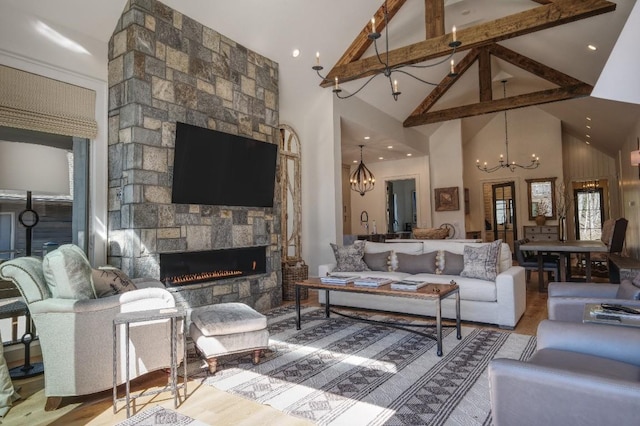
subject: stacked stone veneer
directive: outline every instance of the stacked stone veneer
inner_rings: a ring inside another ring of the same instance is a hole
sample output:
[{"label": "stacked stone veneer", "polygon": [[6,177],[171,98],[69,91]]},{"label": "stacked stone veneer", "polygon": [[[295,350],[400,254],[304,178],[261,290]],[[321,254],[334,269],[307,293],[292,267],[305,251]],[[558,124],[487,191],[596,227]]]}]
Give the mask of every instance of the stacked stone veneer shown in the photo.
[{"label": "stacked stone veneer", "polygon": [[[171,195],[176,122],[182,122],[275,143],[278,120],[278,65],[155,0],[129,0],[109,44],[109,186],[108,261],[133,277],[149,276],[159,278],[159,254],[263,245],[267,246],[267,273],[251,277],[222,280],[180,288],[174,293],[180,305],[190,307],[230,301],[242,301],[262,311],[281,304],[280,209],[171,204]],[[276,187],[276,201],[280,191]]]}]

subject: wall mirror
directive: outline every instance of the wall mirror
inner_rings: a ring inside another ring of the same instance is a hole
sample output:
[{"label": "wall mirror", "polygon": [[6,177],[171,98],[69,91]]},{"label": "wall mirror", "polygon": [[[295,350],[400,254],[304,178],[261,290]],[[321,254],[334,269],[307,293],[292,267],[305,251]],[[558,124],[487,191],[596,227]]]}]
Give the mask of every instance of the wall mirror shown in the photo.
[{"label": "wall mirror", "polygon": [[556,219],[555,186],[556,177],[548,178],[526,179],[528,192],[528,199],[529,219],[534,220],[538,215],[542,215],[549,219]]}]

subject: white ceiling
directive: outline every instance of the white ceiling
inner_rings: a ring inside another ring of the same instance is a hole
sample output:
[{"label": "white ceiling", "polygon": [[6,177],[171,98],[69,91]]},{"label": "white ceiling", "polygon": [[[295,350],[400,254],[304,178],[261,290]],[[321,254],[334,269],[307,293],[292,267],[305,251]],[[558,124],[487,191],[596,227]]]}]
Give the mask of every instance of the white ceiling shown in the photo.
[{"label": "white ceiling", "polygon": [[[288,102],[319,90],[319,79],[311,69],[318,50],[327,72],[380,6],[383,0],[326,0],[321,2],[293,0],[245,0],[223,1],[199,0],[163,0],[165,4],[193,18],[239,43],[279,63],[281,109],[285,109]],[[35,55],[51,54],[56,47],[35,32],[29,22],[36,18],[68,37],[80,42],[95,56],[96,64],[88,64],[99,69],[92,74],[102,73],[106,76],[106,51],[104,45],[109,39],[127,0],[3,0],[0,10],[0,26],[11,29],[12,37],[0,41],[0,49]],[[594,86],[634,5],[636,0],[613,0],[617,5],[616,11],[501,42],[504,46]],[[585,138],[585,116],[592,116],[591,142],[593,146],[613,156],[640,117],[640,106],[588,97],[538,106],[562,121],[564,129],[579,138]],[[454,24],[460,29],[541,5],[530,0],[445,0],[447,32]],[[390,94],[388,81],[379,76],[357,96],[402,122],[432,89],[408,78],[399,78],[402,94],[396,103]],[[367,129],[355,123],[343,122],[344,163],[360,157],[357,145],[365,142],[374,162],[380,155],[387,159],[406,157],[406,153],[419,154],[383,135],[371,135],[371,141],[362,141]],[[424,0],[408,0],[389,26],[391,49],[424,39]],[[547,83],[513,66],[494,59],[493,74],[504,72],[513,76],[508,83],[509,96],[546,87]],[[443,108],[477,101],[477,73],[472,67],[436,106]],[[463,134],[475,132],[494,116],[490,114],[463,120]],[[421,72],[429,81],[438,82],[449,69],[447,63]],[[426,134],[433,132],[437,124],[415,128]],[[360,84],[353,81],[342,86],[345,91],[355,90]],[[494,88],[495,98],[502,98],[502,87],[497,81]],[[43,50],[23,47],[29,40]],[[294,47],[302,51],[298,59],[291,56]],[[467,52],[459,52],[454,55],[457,63]],[[595,53],[586,48],[588,44],[596,45],[598,49]],[[639,61],[636,53],[630,60]]]}]

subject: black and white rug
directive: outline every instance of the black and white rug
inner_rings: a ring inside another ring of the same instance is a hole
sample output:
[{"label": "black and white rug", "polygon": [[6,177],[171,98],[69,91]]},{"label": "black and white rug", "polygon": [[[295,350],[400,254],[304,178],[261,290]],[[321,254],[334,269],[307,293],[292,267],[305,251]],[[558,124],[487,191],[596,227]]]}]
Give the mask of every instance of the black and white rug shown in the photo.
[{"label": "black and white rug", "polygon": [[[321,308],[303,308],[302,330],[295,330],[295,310],[290,306],[269,312],[270,348],[259,365],[253,366],[248,356],[220,360],[218,372],[213,377],[202,373],[204,382],[221,390],[269,405],[288,414],[308,419],[320,425],[490,425],[490,406],[487,370],[488,361],[496,357],[527,359],[535,349],[535,337],[500,331],[463,327],[462,340],[456,340],[454,327],[443,330],[443,357],[437,357],[435,341],[416,334],[388,327],[344,319],[337,316],[327,320]],[[369,313],[364,315],[374,319],[385,319],[385,315]]]}]

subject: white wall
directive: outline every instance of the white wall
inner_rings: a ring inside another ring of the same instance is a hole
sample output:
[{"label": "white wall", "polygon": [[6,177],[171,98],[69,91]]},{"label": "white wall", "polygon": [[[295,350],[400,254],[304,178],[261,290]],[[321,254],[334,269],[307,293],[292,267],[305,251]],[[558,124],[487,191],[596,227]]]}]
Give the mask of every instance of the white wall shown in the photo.
[{"label": "white wall", "polygon": [[458,201],[459,209],[455,211],[435,211],[435,201],[431,207],[433,227],[437,227],[445,223],[451,224],[455,229],[455,238],[465,238],[464,190],[462,159],[462,133],[460,120],[452,120],[444,123],[429,139],[430,156],[433,160],[430,169],[431,189],[429,193],[430,199],[434,200],[434,188],[458,187]]},{"label": "white wall", "polygon": [[467,217],[469,229],[484,230],[484,213],[482,195],[482,186],[484,182],[497,182],[514,181],[516,185],[516,203],[518,230],[518,235],[522,235],[522,226],[536,224],[528,219],[528,207],[527,188],[525,179],[551,177],[557,177],[556,183],[563,181],[562,144],[561,121],[536,107],[529,107],[508,111],[508,131],[510,160],[523,164],[529,163],[533,152],[540,157],[540,167],[531,170],[517,169],[514,173],[505,168],[490,174],[477,169],[476,160],[487,161],[489,167],[497,163],[500,154],[505,154],[504,116],[502,112],[496,114],[492,120],[464,145],[463,150],[465,187],[470,189],[470,213]]},{"label": "white wall", "polygon": [[640,260],[640,172],[638,166],[631,166],[630,161],[630,152],[639,149],[640,141],[640,116],[635,127],[631,131],[619,153],[621,214],[629,221],[626,233],[625,245],[629,255]]},{"label": "white wall", "polygon": [[366,193],[363,197],[355,191],[351,191],[351,206],[352,234],[366,234],[366,229],[360,225],[360,216],[362,211],[367,211],[369,220],[369,233],[373,232],[371,226],[375,219],[378,233],[386,233],[386,186],[385,182],[389,180],[414,179],[416,183],[417,213],[418,224],[423,227],[430,226],[431,221],[430,212],[430,196],[429,165],[428,156],[415,158],[372,163],[367,165],[376,178],[376,184],[373,190]]}]

